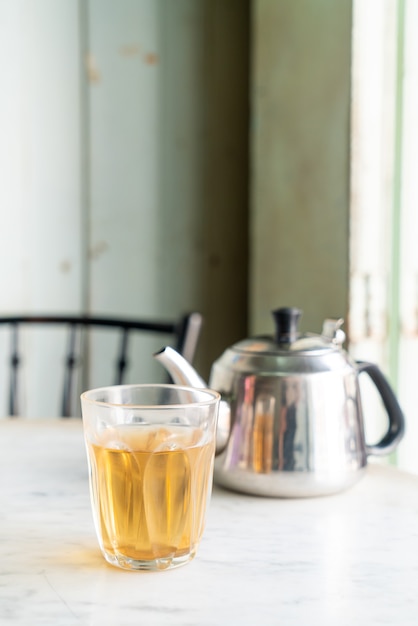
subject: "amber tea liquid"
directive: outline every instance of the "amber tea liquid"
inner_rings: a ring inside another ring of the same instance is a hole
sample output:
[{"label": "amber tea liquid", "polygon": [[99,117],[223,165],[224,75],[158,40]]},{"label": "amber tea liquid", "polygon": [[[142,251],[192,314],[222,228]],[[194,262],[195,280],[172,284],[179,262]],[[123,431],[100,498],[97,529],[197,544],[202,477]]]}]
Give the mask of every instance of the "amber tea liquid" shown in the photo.
[{"label": "amber tea liquid", "polygon": [[96,527],[106,559],[113,563],[128,567],[146,567],[147,561],[162,568],[185,562],[193,557],[203,533],[206,507],[212,484],[214,441],[204,442],[204,433],[200,429],[186,426],[143,426],[133,424],[106,429],[105,434],[98,444],[88,444],[92,498]]}]

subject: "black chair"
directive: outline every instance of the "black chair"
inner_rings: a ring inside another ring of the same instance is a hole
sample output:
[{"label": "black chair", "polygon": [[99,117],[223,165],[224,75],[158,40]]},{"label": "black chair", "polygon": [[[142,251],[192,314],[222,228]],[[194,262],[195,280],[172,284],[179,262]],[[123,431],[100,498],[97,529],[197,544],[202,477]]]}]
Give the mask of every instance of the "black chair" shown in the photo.
[{"label": "black chair", "polygon": [[[79,368],[83,360],[83,349],[81,345],[80,334],[83,329],[104,328],[116,330],[119,335],[119,346],[114,368],[114,384],[123,384],[128,367],[128,351],[130,339],[133,333],[143,333],[161,335],[175,348],[192,364],[194,357],[202,324],[202,317],[197,311],[183,316],[175,321],[159,321],[143,319],[125,319],[121,318],[81,315],[25,315],[0,317],[0,326],[9,326],[11,331],[11,341],[9,367],[10,373],[8,412],[10,416],[20,415],[19,399],[20,395],[20,367],[22,363],[22,357],[20,353],[20,330],[27,326],[53,326],[68,327],[67,347],[64,365],[64,377],[61,401],[61,416],[66,417],[78,415],[73,406],[75,370]],[[103,385],[110,384],[103,381]]]}]

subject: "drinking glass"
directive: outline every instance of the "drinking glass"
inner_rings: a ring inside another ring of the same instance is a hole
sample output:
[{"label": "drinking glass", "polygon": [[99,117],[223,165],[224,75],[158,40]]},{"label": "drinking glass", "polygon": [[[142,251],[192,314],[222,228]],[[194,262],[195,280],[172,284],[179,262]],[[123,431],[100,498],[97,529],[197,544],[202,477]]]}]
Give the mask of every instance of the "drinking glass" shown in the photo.
[{"label": "drinking glass", "polygon": [[161,570],[181,566],[194,558],[203,533],[207,506],[211,493],[217,416],[220,396],[216,391],[191,388],[177,385],[144,384],[112,386],[87,391],[81,395],[82,415],[89,468],[91,501],[96,532],[102,553],[109,563],[130,570]]}]

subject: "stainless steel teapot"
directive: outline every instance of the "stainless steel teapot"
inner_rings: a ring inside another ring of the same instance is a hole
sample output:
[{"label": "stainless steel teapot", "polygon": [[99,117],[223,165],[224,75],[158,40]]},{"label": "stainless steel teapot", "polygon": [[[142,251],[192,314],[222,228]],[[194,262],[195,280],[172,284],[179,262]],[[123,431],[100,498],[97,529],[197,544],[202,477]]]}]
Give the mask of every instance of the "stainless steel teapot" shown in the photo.
[{"label": "stainless steel teapot", "polygon": [[[346,337],[341,328],[342,320],[325,320],[321,335],[298,333],[298,326],[301,310],[293,308],[281,308],[273,312],[276,326],[275,338],[259,337],[244,340],[227,349],[213,365],[208,385],[222,394],[218,426],[214,479],[218,484],[237,491],[265,496],[300,497],[331,494],[349,487],[363,475],[369,455],[385,455],[394,450],[404,434],[404,416],[393,391],[379,368],[371,363],[353,361],[341,347]],[[367,373],[379,392],[388,416],[388,429],[382,439],[373,446],[365,442],[363,415],[359,379],[362,373]],[[204,388],[205,383],[185,359],[170,347],[154,355],[166,368],[176,383]]]}]

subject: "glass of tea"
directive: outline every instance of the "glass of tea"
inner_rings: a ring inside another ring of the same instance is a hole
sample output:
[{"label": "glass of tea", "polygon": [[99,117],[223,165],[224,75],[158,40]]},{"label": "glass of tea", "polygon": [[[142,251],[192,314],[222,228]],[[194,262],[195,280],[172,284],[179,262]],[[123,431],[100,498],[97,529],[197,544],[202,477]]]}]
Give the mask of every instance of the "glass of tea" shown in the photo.
[{"label": "glass of tea", "polygon": [[204,528],[207,505],[211,495],[217,416],[220,397],[216,391],[190,388],[177,385],[144,384],[113,386],[87,391],[81,395],[82,414],[89,467],[91,501],[96,532],[103,555],[110,564],[131,570],[164,570],[185,564],[195,556]]}]

